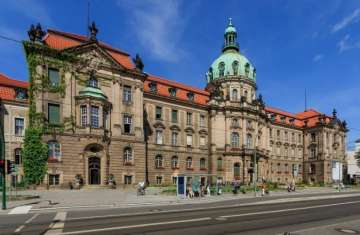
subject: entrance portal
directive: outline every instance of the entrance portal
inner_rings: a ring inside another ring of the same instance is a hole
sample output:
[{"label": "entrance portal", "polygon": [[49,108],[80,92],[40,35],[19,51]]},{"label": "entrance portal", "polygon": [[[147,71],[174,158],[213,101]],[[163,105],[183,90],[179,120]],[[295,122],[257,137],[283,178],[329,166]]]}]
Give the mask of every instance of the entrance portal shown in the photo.
[{"label": "entrance portal", "polygon": [[90,157],[88,160],[89,184],[95,185],[100,184],[100,159],[97,157]]}]

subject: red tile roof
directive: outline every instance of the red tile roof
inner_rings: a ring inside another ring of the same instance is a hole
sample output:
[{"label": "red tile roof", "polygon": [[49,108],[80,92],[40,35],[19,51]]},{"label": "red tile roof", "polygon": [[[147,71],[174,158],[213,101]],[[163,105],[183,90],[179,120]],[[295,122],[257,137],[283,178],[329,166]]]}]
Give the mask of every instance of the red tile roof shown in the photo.
[{"label": "red tile roof", "polygon": [[[80,35],[64,32],[59,31],[51,29],[49,29],[44,39],[45,44],[52,48],[57,50],[61,50],[69,48],[78,46],[84,43],[88,42],[88,38],[82,35]],[[100,47],[101,47],[107,51],[111,57],[121,65],[128,69],[134,69],[135,67],[131,59],[129,54],[113,47],[100,41],[98,41]]]},{"label": "red tile roof", "polygon": [[7,76],[1,73],[0,74],[0,99],[12,101],[14,101],[16,97],[16,93],[15,88],[19,87],[21,88],[28,89],[29,85],[29,83],[27,82],[17,80],[10,78]]},{"label": "red tile roof", "polygon": [[175,88],[177,89],[176,94],[176,99],[182,100],[184,101],[188,101],[187,94],[189,92],[193,92],[194,94],[194,101],[192,102],[202,105],[206,105],[209,99],[209,94],[207,91],[196,88],[189,86],[173,81],[158,77],[153,75],[149,75],[145,81],[144,84],[144,91],[146,92],[150,92],[149,82],[155,82],[157,85],[157,94],[162,96],[169,97],[170,97],[169,88]]}]

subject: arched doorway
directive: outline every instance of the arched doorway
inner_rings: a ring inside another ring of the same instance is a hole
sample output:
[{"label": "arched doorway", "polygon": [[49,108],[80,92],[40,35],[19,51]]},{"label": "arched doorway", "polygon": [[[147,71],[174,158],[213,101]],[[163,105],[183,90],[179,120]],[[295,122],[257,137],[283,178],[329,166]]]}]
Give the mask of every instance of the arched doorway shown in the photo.
[{"label": "arched doorway", "polygon": [[100,179],[101,172],[100,171],[100,158],[96,157],[90,157],[88,160],[88,162],[89,184],[96,185],[100,184],[101,180]]}]

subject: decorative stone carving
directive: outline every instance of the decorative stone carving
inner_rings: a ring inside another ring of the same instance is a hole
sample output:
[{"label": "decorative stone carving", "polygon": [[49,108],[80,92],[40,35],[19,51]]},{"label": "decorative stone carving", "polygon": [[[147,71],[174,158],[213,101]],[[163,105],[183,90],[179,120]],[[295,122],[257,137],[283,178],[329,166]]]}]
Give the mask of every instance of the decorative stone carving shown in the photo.
[{"label": "decorative stone carving", "polygon": [[140,56],[138,55],[140,54],[136,54],[135,60],[134,58],[133,61],[135,64],[136,69],[140,71],[143,71],[144,65]]},{"label": "decorative stone carving", "polygon": [[45,31],[43,31],[41,26],[39,22],[36,27],[33,24],[31,25],[29,30],[28,31],[28,35],[31,42],[41,42],[43,37],[46,35]]},{"label": "decorative stone carving", "polygon": [[97,36],[96,38],[98,31],[98,30],[96,26],[94,20],[91,25],[90,27],[89,25],[90,37],[90,41],[97,41]]}]

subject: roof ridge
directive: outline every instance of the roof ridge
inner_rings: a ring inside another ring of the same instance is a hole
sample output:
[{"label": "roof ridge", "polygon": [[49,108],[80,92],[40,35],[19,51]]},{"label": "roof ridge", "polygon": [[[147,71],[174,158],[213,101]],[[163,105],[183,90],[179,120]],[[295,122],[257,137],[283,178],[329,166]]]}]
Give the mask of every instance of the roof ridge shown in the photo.
[{"label": "roof ridge", "polygon": [[[87,37],[83,35],[71,33],[69,32],[65,32],[54,29],[48,29],[48,33],[49,31],[53,33],[58,34],[65,37],[70,37],[70,38],[83,43],[84,42],[87,40]],[[121,50],[99,40],[98,42],[100,46],[105,48],[114,52],[120,53],[125,55],[129,56],[131,55],[126,52]]]},{"label": "roof ridge", "polygon": [[[1,72],[0,73],[0,85],[3,85],[11,87],[17,87],[28,88],[29,84],[29,82],[21,80],[19,80],[12,78],[5,74]],[[1,81],[1,79],[3,79],[6,81]],[[13,84],[16,83],[18,84]]]}]

